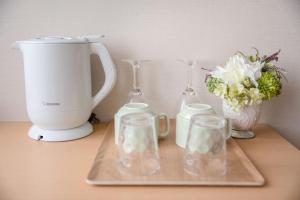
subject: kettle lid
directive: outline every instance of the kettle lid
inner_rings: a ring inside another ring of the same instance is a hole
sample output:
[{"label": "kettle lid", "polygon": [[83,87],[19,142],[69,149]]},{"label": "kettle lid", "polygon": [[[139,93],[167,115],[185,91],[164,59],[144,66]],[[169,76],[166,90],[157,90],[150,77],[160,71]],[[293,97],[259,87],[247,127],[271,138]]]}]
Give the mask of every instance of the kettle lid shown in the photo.
[{"label": "kettle lid", "polygon": [[22,43],[39,44],[64,44],[85,43],[89,43],[89,41],[88,39],[83,37],[81,38],[76,37],[60,36],[49,36],[45,37],[39,37],[27,40],[22,41],[18,41]]}]

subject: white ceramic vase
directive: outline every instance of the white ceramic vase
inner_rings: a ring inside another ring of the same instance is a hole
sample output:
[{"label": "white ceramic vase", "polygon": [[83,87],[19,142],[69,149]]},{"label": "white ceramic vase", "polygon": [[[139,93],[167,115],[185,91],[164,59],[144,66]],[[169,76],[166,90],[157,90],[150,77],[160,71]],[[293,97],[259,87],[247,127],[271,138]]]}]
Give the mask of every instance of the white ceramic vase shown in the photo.
[{"label": "white ceramic vase", "polygon": [[223,102],[223,113],[225,118],[230,118],[233,131],[232,129],[232,137],[239,138],[251,138],[255,137],[253,130],[259,118],[261,109],[261,104],[259,105],[250,105],[243,108],[236,112],[224,101]]}]

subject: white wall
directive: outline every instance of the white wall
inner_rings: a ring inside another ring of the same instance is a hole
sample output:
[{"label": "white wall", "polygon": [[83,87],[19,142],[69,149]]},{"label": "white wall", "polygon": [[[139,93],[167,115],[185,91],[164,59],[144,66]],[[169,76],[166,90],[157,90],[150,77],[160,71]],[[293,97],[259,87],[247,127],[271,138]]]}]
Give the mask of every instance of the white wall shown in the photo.
[{"label": "white wall", "polygon": [[[22,57],[20,52],[10,49],[11,43],[16,40],[49,35],[70,35],[74,36],[88,34],[104,34],[108,37],[104,41],[108,47],[118,68],[118,81],[116,86],[107,98],[97,107],[96,112],[102,120],[110,119],[117,110],[126,100],[128,91],[131,85],[131,75],[128,66],[119,61],[124,58],[146,58],[155,60],[143,68],[143,85],[144,91],[153,105],[159,110],[174,116],[176,112],[177,101],[185,86],[185,68],[174,60],[181,58],[196,58],[200,60],[200,66],[210,67],[222,63],[238,49],[250,54],[252,45],[267,54],[282,49],[278,65],[287,69],[289,82],[284,84],[282,95],[265,104],[263,110],[261,121],[268,123],[277,130],[293,144],[300,148],[300,132],[298,127],[300,108],[300,17],[300,0],[255,0],[251,1],[247,0],[172,0],[87,0],[83,1],[61,0],[36,1],[32,0],[0,0],[0,121],[11,121],[28,120],[25,105]],[[207,92],[204,85],[204,72],[198,69],[194,75],[196,87],[203,101],[211,104],[220,111],[220,100]],[[98,68],[99,62],[97,58],[93,58],[93,75],[94,91],[100,86],[102,73]],[[101,75],[95,75],[99,70]]]}]

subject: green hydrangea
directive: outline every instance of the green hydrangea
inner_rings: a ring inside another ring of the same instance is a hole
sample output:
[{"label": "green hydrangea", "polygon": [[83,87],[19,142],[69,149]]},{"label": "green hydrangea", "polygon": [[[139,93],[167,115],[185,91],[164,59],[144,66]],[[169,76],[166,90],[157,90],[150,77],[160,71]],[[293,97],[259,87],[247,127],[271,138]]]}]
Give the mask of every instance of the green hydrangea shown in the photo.
[{"label": "green hydrangea", "polygon": [[258,88],[261,94],[262,93],[264,96],[263,98],[264,100],[269,99],[269,101],[272,97],[277,96],[280,94],[281,88],[282,87],[279,79],[277,75],[274,73],[270,71],[266,71],[268,72],[262,72],[262,73],[261,77],[257,80],[258,84]]},{"label": "green hydrangea", "polygon": [[207,79],[206,84],[208,91],[221,98],[235,111],[236,111],[249,105],[261,104],[263,100],[269,100],[273,97],[279,95],[281,91],[281,78],[285,78],[284,74],[285,70],[274,65],[273,62],[278,61],[278,57],[280,50],[268,56],[267,55],[261,56],[256,48],[254,48],[257,54],[248,56],[240,52],[229,58],[229,59],[224,66],[217,66],[209,75],[211,76]]},{"label": "green hydrangea", "polygon": [[224,82],[220,79],[212,77],[209,77],[206,84],[207,84],[208,91],[212,93],[213,93],[215,89],[219,86],[220,83],[222,83]]},{"label": "green hydrangea", "polygon": [[[260,104],[264,95],[259,92],[259,89],[254,87],[250,80],[246,79],[240,83],[234,84],[228,85],[230,84],[225,84],[221,79],[210,77],[207,81],[207,87],[209,91],[210,92],[223,99],[233,108],[233,110],[237,111],[241,108],[247,105],[258,104]],[[247,87],[244,86],[247,85]]]}]

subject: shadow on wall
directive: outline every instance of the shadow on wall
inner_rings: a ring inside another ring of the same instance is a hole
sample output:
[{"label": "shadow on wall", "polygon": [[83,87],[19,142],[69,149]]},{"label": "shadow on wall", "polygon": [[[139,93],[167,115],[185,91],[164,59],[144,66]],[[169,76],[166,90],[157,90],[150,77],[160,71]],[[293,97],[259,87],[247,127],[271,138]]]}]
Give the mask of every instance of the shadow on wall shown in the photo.
[{"label": "shadow on wall", "polygon": [[[270,125],[276,130],[285,138],[299,149],[300,149],[300,145],[296,142],[299,134],[299,131],[292,126],[294,124],[299,124],[299,118],[300,108],[299,103],[300,101],[299,96],[295,95],[295,91],[299,90],[297,85],[292,82],[293,81],[292,77],[289,78],[289,76],[293,76],[292,74],[287,74],[287,78],[292,81],[288,82],[283,81],[282,95],[279,96],[272,99],[268,102],[264,103],[262,111],[261,121]],[[284,119],[286,123],[281,123]],[[284,134],[289,131],[289,134]]]},{"label": "shadow on wall", "polygon": [[[108,121],[112,119],[114,115],[123,104],[127,102],[127,96],[130,89],[132,77],[132,73],[130,70],[130,66],[126,67],[124,63],[119,63],[114,60],[116,68],[117,74],[117,79],[114,87],[109,93],[99,104],[94,111],[97,115],[98,118],[102,121]],[[98,55],[93,54],[91,57],[91,67],[92,89],[92,93],[93,97],[103,86],[105,80],[105,76],[102,64],[100,59]]]}]

